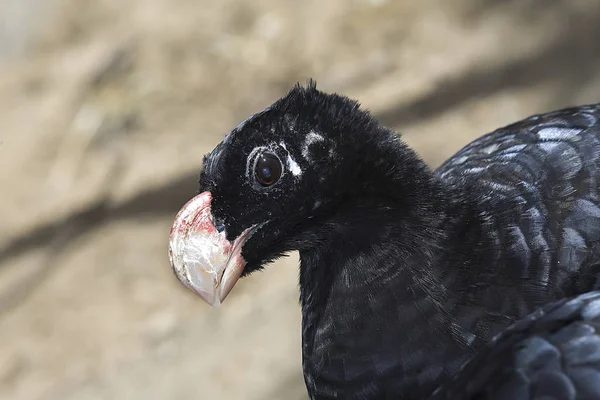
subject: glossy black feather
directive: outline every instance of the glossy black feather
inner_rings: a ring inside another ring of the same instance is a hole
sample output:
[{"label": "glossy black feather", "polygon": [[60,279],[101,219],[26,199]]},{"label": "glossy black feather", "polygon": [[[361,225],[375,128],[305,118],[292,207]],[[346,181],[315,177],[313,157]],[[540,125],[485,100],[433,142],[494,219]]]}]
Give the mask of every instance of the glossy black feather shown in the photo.
[{"label": "glossy black feather", "polygon": [[600,398],[600,292],[596,291],[567,300],[562,300],[545,307],[516,323],[483,348],[475,358],[450,382],[439,388],[429,400],[526,400],[543,399],[566,400],[591,400]]},{"label": "glossy black feather", "polygon": [[[435,172],[393,132],[380,125],[355,102],[341,96],[323,93],[311,86],[294,88],[288,95],[234,129],[206,158],[199,189],[213,193],[213,217],[224,224],[228,239],[234,240],[243,230],[255,224],[262,226],[243,247],[247,275],[292,249],[300,252],[300,299],[302,307],[303,371],[311,399],[421,399],[458,371],[490,339],[517,320],[552,301],[596,289],[600,260],[600,213],[598,195],[600,176],[599,107],[591,105],[533,117],[499,130],[470,144]],[[252,154],[266,147],[285,163],[281,180],[270,188],[257,185],[250,168]]]},{"label": "glossy black feather", "polygon": [[[522,315],[544,305],[547,301],[586,292],[598,287],[598,265],[600,261],[600,212],[598,195],[600,176],[600,108],[596,105],[568,109],[532,117],[498,130],[471,143],[436,170],[436,175],[451,186],[463,188],[466,198],[473,203],[472,212],[476,210],[480,230],[480,241],[487,243],[488,258],[503,269],[495,271],[481,271],[482,274],[501,274],[495,288],[480,289],[482,283],[476,274],[465,295],[480,303],[486,310],[508,315]],[[502,288],[502,282],[520,282],[516,287]]]}]

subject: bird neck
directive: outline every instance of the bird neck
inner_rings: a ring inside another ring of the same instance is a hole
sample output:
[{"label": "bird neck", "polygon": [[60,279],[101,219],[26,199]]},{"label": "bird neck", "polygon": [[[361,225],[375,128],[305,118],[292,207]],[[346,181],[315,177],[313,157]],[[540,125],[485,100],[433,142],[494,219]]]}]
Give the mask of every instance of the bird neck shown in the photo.
[{"label": "bird neck", "polygon": [[[305,367],[307,385],[318,394],[333,390],[343,398],[360,393],[384,390],[394,393],[421,386],[424,391],[430,390],[427,384],[455,370],[465,358],[455,357],[451,368],[429,363],[427,357],[420,357],[417,353],[427,351],[430,357],[444,357],[449,348],[457,350],[462,344],[447,345],[460,340],[468,348],[468,334],[453,324],[446,307],[450,291],[438,277],[445,276],[444,246],[451,231],[447,209],[449,195],[423,164],[412,170],[410,179],[397,176],[403,168],[372,185],[340,205],[330,218],[317,225],[312,231],[311,245],[301,249],[300,288],[303,319],[303,358]],[[351,387],[352,391],[342,393],[345,389]]]}]

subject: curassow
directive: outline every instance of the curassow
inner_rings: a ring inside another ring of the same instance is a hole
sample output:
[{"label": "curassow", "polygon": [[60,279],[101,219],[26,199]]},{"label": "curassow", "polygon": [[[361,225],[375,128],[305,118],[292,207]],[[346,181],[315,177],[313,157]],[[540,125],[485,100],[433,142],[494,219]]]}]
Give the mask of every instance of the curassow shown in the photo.
[{"label": "curassow", "polygon": [[215,307],[221,303],[239,279],[288,252],[300,251],[300,300],[302,311],[302,364],[309,395],[313,399],[421,399],[458,371],[491,338],[520,318],[555,300],[597,289],[600,257],[600,105],[590,105],[534,116],[495,131],[471,143],[436,170],[432,169],[391,130],[382,126],[356,102],[339,95],[320,92],[312,82],[305,87],[298,85],[268,108],[244,121],[205,157],[197,195],[177,215],[171,233],[169,253],[173,268],[179,280]]}]

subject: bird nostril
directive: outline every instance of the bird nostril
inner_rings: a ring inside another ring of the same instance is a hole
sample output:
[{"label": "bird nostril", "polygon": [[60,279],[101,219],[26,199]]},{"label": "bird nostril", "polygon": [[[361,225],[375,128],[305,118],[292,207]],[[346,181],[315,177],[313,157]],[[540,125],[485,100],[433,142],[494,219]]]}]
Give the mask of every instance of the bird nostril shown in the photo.
[{"label": "bird nostril", "polygon": [[221,233],[225,231],[225,225],[223,220],[219,218],[215,218],[214,216],[211,216],[211,220],[213,225],[217,231],[217,232]]}]

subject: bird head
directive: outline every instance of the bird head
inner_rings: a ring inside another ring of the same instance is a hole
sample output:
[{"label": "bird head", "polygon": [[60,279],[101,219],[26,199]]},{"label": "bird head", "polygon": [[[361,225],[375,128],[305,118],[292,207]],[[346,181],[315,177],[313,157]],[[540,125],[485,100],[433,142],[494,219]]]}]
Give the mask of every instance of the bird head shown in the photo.
[{"label": "bird head", "polygon": [[[376,185],[378,178],[393,172],[397,165],[390,168],[381,161],[386,158],[372,149],[379,147],[403,151],[404,147],[396,135],[382,128],[358,103],[343,96],[320,92],[312,81],[307,87],[297,85],[285,96],[266,109],[250,117],[234,129],[204,159],[199,182],[199,194],[185,205],[176,217],[171,232],[169,253],[172,266],[179,280],[213,306],[217,306],[224,300],[240,277],[258,269],[289,251],[318,245],[311,233],[315,226],[334,213],[335,208],[347,199]],[[392,141],[397,146],[379,146]]]}]

